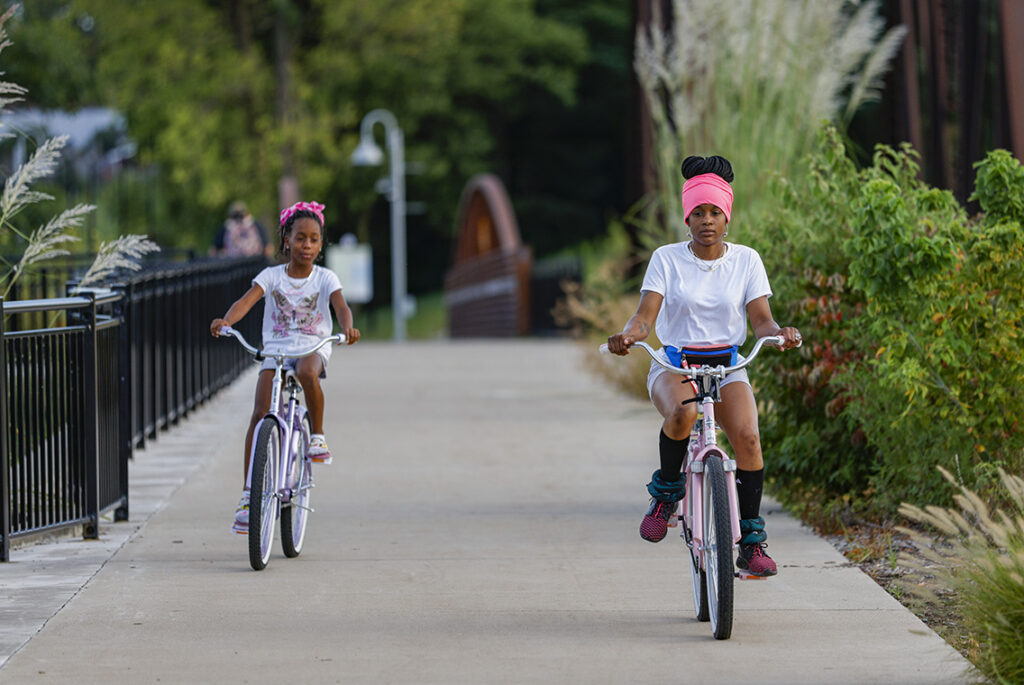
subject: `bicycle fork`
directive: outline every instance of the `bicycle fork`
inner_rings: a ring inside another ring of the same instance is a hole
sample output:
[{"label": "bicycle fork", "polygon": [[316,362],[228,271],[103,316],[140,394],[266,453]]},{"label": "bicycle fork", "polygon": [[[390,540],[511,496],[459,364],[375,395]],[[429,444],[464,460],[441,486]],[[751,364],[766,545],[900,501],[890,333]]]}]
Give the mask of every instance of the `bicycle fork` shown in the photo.
[{"label": "bicycle fork", "polygon": [[703,504],[692,496],[698,492],[703,493],[704,461],[708,454],[715,452],[722,460],[726,483],[726,490],[729,504],[731,535],[734,548],[738,546],[741,536],[738,496],[736,485],[736,461],[717,448],[717,429],[714,419],[713,408],[707,407],[713,403],[710,397],[705,397],[703,414],[695,424],[690,439],[690,448],[686,464],[686,473],[688,480],[688,488],[679,514],[685,518],[684,537],[688,528],[691,540],[687,541],[702,560],[705,541],[703,539]]}]

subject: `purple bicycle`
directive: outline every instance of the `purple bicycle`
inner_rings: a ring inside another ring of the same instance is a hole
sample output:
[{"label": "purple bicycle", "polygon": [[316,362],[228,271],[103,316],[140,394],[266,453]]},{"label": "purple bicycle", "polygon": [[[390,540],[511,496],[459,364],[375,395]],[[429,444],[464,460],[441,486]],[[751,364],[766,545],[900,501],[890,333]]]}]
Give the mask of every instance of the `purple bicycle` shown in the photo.
[{"label": "purple bicycle", "polygon": [[259,360],[265,356],[274,360],[276,367],[271,394],[270,410],[256,426],[247,479],[250,491],[248,546],[250,563],[255,571],[266,567],[270,557],[276,519],[281,518],[282,549],[286,557],[297,557],[301,552],[309,513],[314,512],[309,503],[313,486],[312,461],[307,455],[311,431],[309,416],[297,398],[302,389],[291,371],[284,368],[285,359],[306,357],[331,342],[344,343],[345,335],[339,334],[322,339],[314,347],[296,354],[275,354],[267,355],[247,342],[237,330],[226,326],[221,329],[221,334],[234,336],[242,346]]},{"label": "purple bicycle", "polygon": [[[724,640],[731,636],[733,621],[733,591],[735,578],[754,579],[759,577],[734,571],[733,561],[735,550],[741,537],[738,499],[736,487],[736,464],[718,444],[713,404],[721,401],[720,382],[725,376],[750,364],[757,356],[765,344],[781,346],[784,342],[783,336],[769,336],[758,340],[747,358],[732,366],[694,366],[679,368],[665,362],[648,343],[636,342],[631,347],[641,347],[659,364],[672,373],[692,379],[697,386],[697,399],[701,414],[692,429],[685,467],[686,491],[669,525],[674,526],[682,520],[681,535],[689,551],[694,602],[698,621],[710,621],[714,638]],[[600,347],[602,353],[608,353],[607,344]]]}]

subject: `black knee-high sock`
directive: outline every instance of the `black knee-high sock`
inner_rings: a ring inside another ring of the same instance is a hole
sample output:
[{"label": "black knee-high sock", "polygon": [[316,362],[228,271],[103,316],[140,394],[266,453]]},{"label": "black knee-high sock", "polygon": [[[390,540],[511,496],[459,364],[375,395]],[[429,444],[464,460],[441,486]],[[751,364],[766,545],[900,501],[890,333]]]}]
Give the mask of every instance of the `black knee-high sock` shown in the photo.
[{"label": "black knee-high sock", "polygon": [[681,474],[681,469],[686,456],[689,436],[681,440],[674,440],[661,431],[659,441],[660,461],[661,477],[667,481],[678,481]]},{"label": "black knee-high sock", "polygon": [[741,519],[751,519],[758,518],[763,487],[764,477],[764,468],[753,471],[737,469],[736,474],[737,492]]}]

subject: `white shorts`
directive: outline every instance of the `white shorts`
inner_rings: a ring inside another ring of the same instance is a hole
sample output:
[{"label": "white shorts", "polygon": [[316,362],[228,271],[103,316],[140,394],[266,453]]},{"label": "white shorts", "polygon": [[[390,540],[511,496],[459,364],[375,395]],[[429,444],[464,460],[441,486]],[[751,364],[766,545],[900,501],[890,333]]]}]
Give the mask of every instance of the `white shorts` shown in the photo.
[{"label": "white shorts", "polygon": [[[329,356],[324,353],[323,349],[317,350],[316,354],[321,358],[322,364],[322,369],[319,377],[322,379],[327,377],[326,372],[327,364]],[[264,359],[261,365],[261,371],[267,369],[273,370],[276,369],[276,363],[274,359],[269,357]],[[284,360],[284,370],[293,370],[298,360],[295,358],[289,358]]]},{"label": "white shorts", "polygon": [[[663,374],[671,373],[656,362],[652,360],[647,381],[647,387],[649,395],[653,401],[652,391],[656,380]],[[734,382],[741,382],[750,385],[749,379],[745,369],[741,369],[727,375],[720,383],[719,388]],[[660,348],[657,353],[661,359],[667,363],[671,364],[663,348]],[[745,358],[741,355],[737,354],[737,362],[741,361]],[[680,376],[681,381],[686,380],[686,376]]]}]

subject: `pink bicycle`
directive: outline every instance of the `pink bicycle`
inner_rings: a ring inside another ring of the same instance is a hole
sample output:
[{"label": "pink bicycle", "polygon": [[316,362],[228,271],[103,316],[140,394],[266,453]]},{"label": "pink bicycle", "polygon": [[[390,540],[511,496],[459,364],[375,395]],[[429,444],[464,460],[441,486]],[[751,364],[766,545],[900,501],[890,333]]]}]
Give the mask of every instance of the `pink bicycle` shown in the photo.
[{"label": "pink bicycle", "polygon": [[[741,536],[738,498],[736,487],[736,464],[718,444],[713,405],[721,400],[720,382],[725,376],[750,364],[757,356],[765,344],[782,346],[783,336],[770,336],[758,340],[747,358],[732,366],[694,366],[679,368],[664,361],[651,346],[643,342],[635,342],[632,347],[641,347],[659,364],[672,373],[692,379],[697,387],[697,397],[700,414],[692,429],[685,467],[686,491],[669,526],[675,526],[677,521],[682,521],[681,535],[689,551],[694,602],[698,621],[710,621],[714,638],[724,640],[731,636],[733,621],[733,578],[754,579],[759,577],[734,571],[733,558]],[[607,343],[600,347],[602,353],[608,353]]]}]

